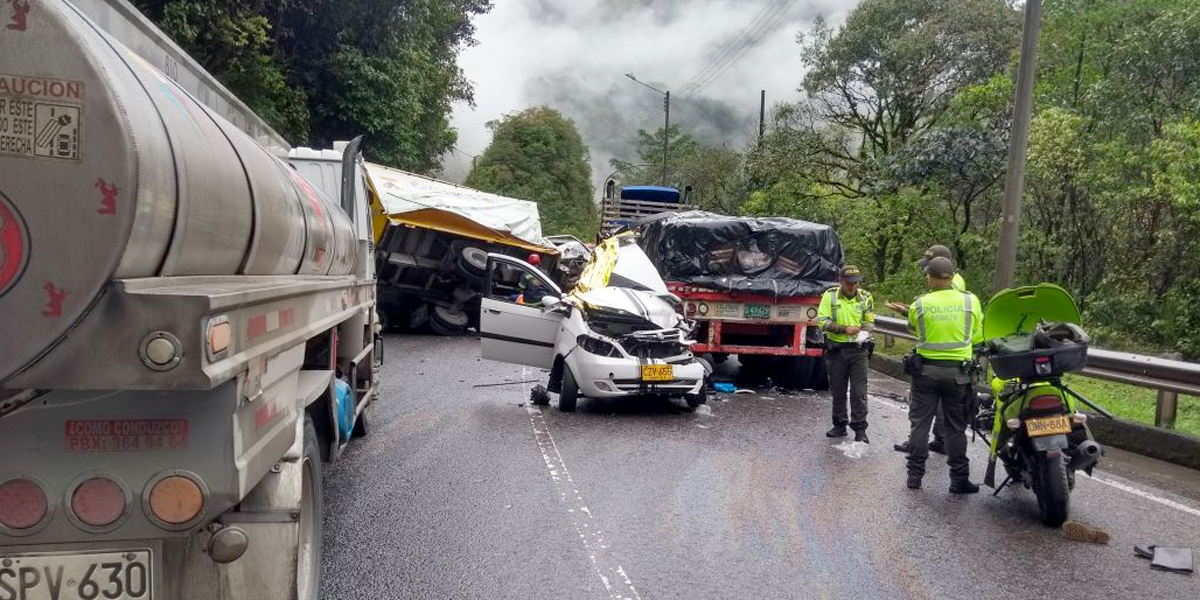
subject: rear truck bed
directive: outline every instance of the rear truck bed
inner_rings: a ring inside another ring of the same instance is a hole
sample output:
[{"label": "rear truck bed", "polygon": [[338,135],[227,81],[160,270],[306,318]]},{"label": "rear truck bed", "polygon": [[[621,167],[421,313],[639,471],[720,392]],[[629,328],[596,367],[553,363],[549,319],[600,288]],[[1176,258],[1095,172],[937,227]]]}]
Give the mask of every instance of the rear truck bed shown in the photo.
[{"label": "rear truck bed", "polygon": [[782,297],[745,292],[721,292],[681,282],[668,282],[668,289],[683,300],[683,313],[698,324],[693,336],[697,342],[692,349],[697,355],[711,354],[715,362],[722,362],[730,355],[736,355],[752,379],[770,377],[777,385],[797,389],[825,389],[828,385],[824,360],[824,339],[816,323],[820,296]]}]

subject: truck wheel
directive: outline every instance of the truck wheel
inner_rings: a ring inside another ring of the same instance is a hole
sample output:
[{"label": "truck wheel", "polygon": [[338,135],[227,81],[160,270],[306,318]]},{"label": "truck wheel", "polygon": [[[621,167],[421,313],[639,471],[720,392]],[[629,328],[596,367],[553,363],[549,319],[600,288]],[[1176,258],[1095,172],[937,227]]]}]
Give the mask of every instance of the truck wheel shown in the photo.
[{"label": "truck wheel", "polygon": [[441,306],[434,306],[429,317],[429,323],[430,327],[434,332],[444,336],[454,336],[461,335],[469,323],[469,317],[464,310]]},{"label": "truck wheel", "polygon": [[810,359],[813,363],[810,379],[807,387],[813,390],[820,391],[824,391],[829,389],[829,383],[826,360],[824,357]]},{"label": "truck wheel", "polygon": [[469,278],[479,280],[487,278],[487,265],[488,259],[487,252],[480,248],[475,246],[466,246],[460,249],[458,259],[458,266],[460,271]]},{"label": "truck wheel", "polygon": [[772,376],[777,384],[788,389],[799,390],[811,387],[814,364],[814,359],[807,356],[791,356],[789,357],[782,357],[777,360]]},{"label": "truck wheel", "polygon": [[1063,456],[1055,458],[1044,458],[1038,467],[1038,471],[1034,476],[1034,490],[1039,506],[1039,514],[1044,525],[1051,527],[1059,527],[1069,516],[1069,486],[1066,466]]},{"label": "truck wheel", "polygon": [[317,600],[320,593],[320,571],[323,546],[322,525],[323,519],[322,468],[317,436],[311,416],[306,414],[304,430],[304,454],[302,460],[302,478],[299,511],[296,574],[296,599],[301,600]]},{"label": "truck wheel", "polygon": [[565,412],[575,412],[579,393],[579,389],[575,378],[569,366],[565,364],[563,366],[563,377],[561,390],[559,396],[559,410]]}]

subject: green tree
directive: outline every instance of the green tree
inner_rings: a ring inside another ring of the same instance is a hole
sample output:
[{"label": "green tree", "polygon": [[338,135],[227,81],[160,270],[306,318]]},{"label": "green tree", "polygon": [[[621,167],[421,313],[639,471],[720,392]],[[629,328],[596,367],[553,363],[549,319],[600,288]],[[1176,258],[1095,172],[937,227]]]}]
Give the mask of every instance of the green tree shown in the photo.
[{"label": "green tree", "polygon": [[366,156],[380,162],[418,172],[437,171],[442,157],[456,142],[456,134],[449,122],[452,104],[473,101],[472,89],[456,63],[459,50],[475,43],[472,18],[491,9],[491,0],[253,0],[138,0],[139,8],[292,143],[327,147],[334,141],[367,135]]},{"label": "green tree", "polygon": [[534,201],[538,204],[544,231],[548,234],[571,234],[586,240],[594,237],[598,227],[598,214],[590,178],[589,153],[574,123],[556,110],[544,106],[506,115],[501,119],[487,123],[493,135],[492,142],[482,154],[466,179],[466,185],[497,194]]}]

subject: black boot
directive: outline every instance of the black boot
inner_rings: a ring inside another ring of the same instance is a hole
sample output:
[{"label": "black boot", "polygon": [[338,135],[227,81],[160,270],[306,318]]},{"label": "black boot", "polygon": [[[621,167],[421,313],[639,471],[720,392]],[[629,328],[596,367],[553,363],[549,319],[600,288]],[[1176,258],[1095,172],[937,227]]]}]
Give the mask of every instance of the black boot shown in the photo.
[{"label": "black boot", "polygon": [[980,488],[978,485],[964,479],[952,482],[949,489],[950,493],[957,494],[974,494],[979,492]]},{"label": "black boot", "polygon": [[920,489],[921,487],[922,478],[918,476],[909,475],[906,484],[908,489]]},{"label": "black boot", "polygon": [[935,439],[929,444],[928,448],[930,452],[932,452],[945,455],[946,453],[944,440],[939,439]]},{"label": "black boot", "polygon": [[855,441],[869,444],[870,442],[869,438],[865,430],[856,430],[855,433]]},{"label": "black boot", "polygon": [[830,430],[826,432],[826,436],[831,438],[842,437],[847,437],[847,429],[845,425],[834,425]]},{"label": "black boot", "polygon": [[911,449],[910,445],[906,440],[905,442],[893,445],[894,450],[900,452],[905,453],[909,453]]}]

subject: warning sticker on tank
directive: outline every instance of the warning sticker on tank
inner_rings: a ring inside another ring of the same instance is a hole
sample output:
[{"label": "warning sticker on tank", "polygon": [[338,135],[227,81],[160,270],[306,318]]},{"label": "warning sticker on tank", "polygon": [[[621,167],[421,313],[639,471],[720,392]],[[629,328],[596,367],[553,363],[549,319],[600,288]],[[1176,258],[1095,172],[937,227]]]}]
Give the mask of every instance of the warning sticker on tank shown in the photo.
[{"label": "warning sticker on tank", "polygon": [[145,420],[70,420],[65,422],[64,432],[67,452],[127,452],[150,451],[176,451],[189,449],[189,424],[187,420],[164,419],[149,419]]},{"label": "warning sticker on tank", "polygon": [[83,83],[77,82],[7,75],[0,74],[0,155],[34,158],[74,161],[80,160],[82,117]]}]

